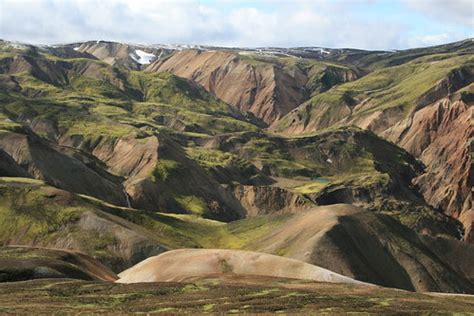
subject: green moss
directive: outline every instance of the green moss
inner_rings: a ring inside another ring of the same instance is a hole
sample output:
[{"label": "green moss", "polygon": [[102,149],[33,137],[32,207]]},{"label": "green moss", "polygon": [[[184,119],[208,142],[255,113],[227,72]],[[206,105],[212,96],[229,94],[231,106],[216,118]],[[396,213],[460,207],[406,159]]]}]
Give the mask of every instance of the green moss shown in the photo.
[{"label": "green moss", "polygon": [[136,134],[136,132],[133,127],[126,125],[110,121],[93,119],[72,118],[69,120],[61,120],[58,125],[63,128],[67,129],[67,134],[71,136],[74,135],[80,135],[86,137],[84,138],[96,139],[102,136],[115,138],[122,137],[127,135]]},{"label": "green moss", "polygon": [[209,312],[213,310],[216,305],[217,304],[212,304],[213,303],[209,304],[206,304],[202,306],[202,310],[205,312]]},{"label": "green moss", "polygon": [[98,79],[82,76],[77,76],[71,80],[71,89],[74,90],[79,91],[89,96],[94,97],[102,98],[103,97],[107,98],[120,99],[128,100],[130,97],[117,87],[109,82],[104,78]]},{"label": "green moss", "polygon": [[45,241],[55,238],[55,234],[60,232],[61,228],[69,223],[77,221],[79,217],[86,209],[79,205],[75,206],[64,207],[49,200],[46,193],[34,187],[5,185],[3,180],[0,185],[0,240],[3,242],[13,239],[21,232],[23,242],[30,242],[34,240],[41,239]]},{"label": "green moss", "polygon": [[207,209],[207,204],[200,198],[193,195],[179,195],[175,197],[175,201],[184,209],[194,214],[202,215],[207,212],[208,208]]},{"label": "green moss", "polygon": [[216,166],[224,167],[229,166],[233,161],[238,160],[237,156],[227,152],[200,147],[189,147],[185,149],[188,157],[198,162],[201,166],[209,168],[210,167],[218,167]]},{"label": "green moss", "polygon": [[181,169],[182,168],[180,164],[176,161],[168,159],[159,159],[157,162],[155,167],[152,173],[152,180],[156,182],[156,181],[160,181],[165,182],[171,177],[177,175]]},{"label": "green moss", "polygon": [[0,131],[13,131],[18,130],[21,126],[22,125],[15,122],[10,119],[5,115],[1,113],[0,114]]},{"label": "green moss", "polygon": [[327,185],[331,183],[331,179],[327,178],[317,178],[319,179],[314,179],[312,180],[317,180],[308,183],[301,186],[298,186],[291,189],[293,192],[301,194],[308,194],[315,193],[320,191]]},{"label": "green moss", "polygon": [[122,108],[114,106],[104,105],[98,105],[98,106],[91,109],[91,113],[96,114],[98,114],[110,117],[111,116],[115,116],[128,115],[128,111]]},{"label": "green moss", "polygon": [[114,254],[114,248],[119,247],[119,242],[117,238],[111,233],[107,233],[102,231],[93,230],[89,230],[85,235],[83,231],[75,231],[69,234],[73,239],[80,244],[83,251],[94,257],[99,258],[105,261],[114,261],[116,254]]},{"label": "green moss", "polygon": [[144,101],[159,104],[165,104],[182,108],[196,112],[212,114],[219,114],[229,115],[229,106],[223,102],[212,96],[203,89],[187,80],[173,75],[169,73],[149,73],[145,72],[131,71],[129,74],[129,82],[144,94]]}]

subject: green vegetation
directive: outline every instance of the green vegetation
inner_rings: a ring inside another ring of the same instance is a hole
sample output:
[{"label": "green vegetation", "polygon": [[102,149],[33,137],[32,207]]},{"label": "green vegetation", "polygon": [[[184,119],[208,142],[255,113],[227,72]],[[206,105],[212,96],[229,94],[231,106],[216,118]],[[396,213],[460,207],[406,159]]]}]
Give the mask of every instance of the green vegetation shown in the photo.
[{"label": "green vegetation", "polygon": [[318,179],[314,179],[308,183],[303,185],[292,188],[292,192],[293,191],[300,194],[306,194],[315,193],[321,191],[324,187],[330,183],[331,183],[331,179],[327,178],[316,178]]},{"label": "green vegetation", "polygon": [[178,121],[178,127],[183,125],[189,130],[204,131],[213,134],[232,132],[243,130],[256,130],[256,127],[245,121],[242,115],[235,109],[212,96],[200,87],[184,79],[172,75],[168,73],[151,73],[131,71],[129,75],[129,80],[132,86],[143,93],[143,102],[136,102],[133,107],[136,114],[148,116],[153,114],[154,120],[172,126]]},{"label": "green vegetation", "polygon": [[159,159],[157,162],[155,167],[152,173],[152,178],[154,182],[159,181],[166,182],[171,176],[175,176],[179,174],[180,170],[182,170],[183,167],[176,161],[168,159]]},{"label": "green vegetation", "polygon": [[202,166],[208,168],[220,166],[221,167],[225,167],[230,165],[234,161],[240,159],[236,155],[218,150],[209,149],[200,147],[187,147],[186,150],[187,155],[192,159],[198,162]]},{"label": "green vegetation", "polygon": [[103,104],[105,105],[99,105],[90,110],[92,114],[97,114],[102,115],[108,117],[113,117],[125,115],[128,115],[128,111],[122,108],[114,106],[107,105]]},{"label": "green vegetation", "polygon": [[96,139],[100,137],[110,137],[117,138],[132,134],[137,133],[131,126],[117,123],[116,122],[104,120],[100,121],[94,121],[93,119],[83,120],[85,119],[76,120],[74,118],[68,121],[61,121],[59,125],[60,127],[67,128],[67,134],[71,136],[76,135],[80,135],[88,139]]},{"label": "green vegetation", "polygon": [[21,125],[13,121],[4,115],[0,113],[0,133],[3,131],[14,131],[19,128],[21,127]]},{"label": "green vegetation", "polygon": [[41,240],[46,243],[58,237],[61,233],[61,229],[71,222],[77,221],[81,213],[87,209],[78,205],[73,205],[66,208],[48,199],[48,193],[35,187],[37,183],[33,182],[34,187],[30,187],[29,181],[20,181],[14,178],[7,185],[6,178],[2,178],[0,185],[0,219],[0,241],[4,243],[9,240],[15,239],[20,233],[24,243],[32,242],[35,240]]},{"label": "green vegetation", "polygon": [[327,177],[352,174],[376,172],[380,171],[394,176],[401,173],[409,173],[418,167],[418,163],[408,154],[394,145],[379,138],[373,133],[354,127],[340,127],[323,130],[309,136],[290,138],[284,138],[260,134],[253,137],[231,137],[226,141],[240,144],[232,152],[239,156],[243,156],[263,170],[274,176],[287,178],[312,180],[322,176]]},{"label": "green vegetation", "polygon": [[221,222],[202,218],[199,213],[205,210],[205,204],[197,198],[192,196],[182,196],[177,198],[182,200],[184,206],[197,209],[196,215],[184,214],[158,213],[139,210],[132,210],[115,206],[94,198],[83,196],[88,201],[92,203],[98,208],[107,213],[117,216],[140,226],[146,229],[150,232],[164,245],[171,248],[211,248],[246,249],[260,237],[264,235],[283,224],[292,216],[291,214],[271,215],[245,219],[234,221],[228,224]]},{"label": "green vegetation", "polygon": [[130,284],[116,284],[62,279],[58,280],[50,279],[29,281],[26,288],[23,283],[4,283],[0,285],[0,304],[3,312],[18,314],[51,314],[59,309],[65,313],[122,313],[168,313],[191,314],[212,313],[227,314],[235,312],[256,313],[279,313],[288,314],[335,313],[339,314],[352,313],[371,313],[375,314],[394,313],[461,313],[469,313],[472,309],[472,299],[460,296],[434,296],[385,288],[362,287],[357,289],[352,285],[321,283],[280,279],[248,279],[241,281],[237,279],[222,280],[210,278],[189,283],[178,283],[170,282],[157,284],[152,283]]},{"label": "green vegetation", "polygon": [[184,209],[194,214],[201,215],[203,215],[207,210],[207,204],[201,199],[200,198],[193,195],[179,195],[175,197],[176,202]]},{"label": "green vegetation", "polygon": [[[246,130],[256,130],[256,127],[245,120],[243,115],[233,108],[212,96],[201,88],[184,79],[166,73],[156,74],[114,68],[101,61],[74,58],[65,60],[63,64],[57,62],[62,59],[53,56],[40,54],[32,58],[52,71],[40,76],[33,70],[14,74],[14,78],[26,93],[22,94],[11,91],[1,95],[3,105],[0,114],[0,129],[9,130],[16,127],[19,118],[32,115],[36,118],[50,120],[71,136],[81,136],[93,142],[103,136],[116,137],[132,134],[140,135],[145,131],[137,129],[145,125],[149,127],[146,133],[153,133],[167,127],[178,133],[193,133],[216,134]],[[68,64],[72,70],[59,67]]]},{"label": "green vegetation", "polygon": [[[342,84],[324,93],[316,95],[299,107],[297,113],[290,114],[278,123],[276,130],[283,131],[295,123],[308,122],[313,130],[321,129],[332,125],[347,117],[353,120],[362,119],[372,113],[389,109],[399,109],[402,117],[415,107],[422,96],[435,86],[438,81],[444,78],[453,70],[464,66],[473,67],[474,59],[471,55],[460,56],[443,54],[421,57],[398,66],[376,70],[358,80]],[[354,105],[363,102],[363,106],[359,106],[353,110]]]}]

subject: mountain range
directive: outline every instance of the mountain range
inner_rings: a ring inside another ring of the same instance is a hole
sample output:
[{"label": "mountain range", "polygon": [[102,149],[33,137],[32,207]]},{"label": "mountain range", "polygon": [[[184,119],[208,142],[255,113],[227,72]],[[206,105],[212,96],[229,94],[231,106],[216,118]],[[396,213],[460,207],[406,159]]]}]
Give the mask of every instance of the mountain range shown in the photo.
[{"label": "mountain range", "polygon": [[[369,292],[373,285],[420,292],[474,293],[474,211],[473,202],[474,166],[474,39],[454,43],[410,50],[376,51],[314,47],[276,48],[231,48],[191,45],[143,45],[102,41],[93,41],[49,46],[0,41],[0,246],[0,281],[18,281],[42,278],[69,278],[98,282],[179,282],[209,282],[211,276],[226,286],[263,286],[271,280],[292,287],[280,278],[308,279],[314,282],[335,282]],[[451,311],[467,311],[474,303],[467,299],[462,304],[453,302]],[[172,311],[191,311],[180,305]],[[304,311],[305,304],[288,311]],[[246,281],[232,279],[240,274]]]}]

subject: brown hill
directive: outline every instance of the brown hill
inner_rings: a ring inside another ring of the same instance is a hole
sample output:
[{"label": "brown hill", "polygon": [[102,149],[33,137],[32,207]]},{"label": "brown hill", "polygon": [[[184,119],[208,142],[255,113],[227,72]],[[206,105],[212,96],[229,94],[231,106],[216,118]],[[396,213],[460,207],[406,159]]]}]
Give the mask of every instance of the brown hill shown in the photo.
[{"label": "brown hill", "polygon": [[321,282],[363,284],[363,283],[319,267],[295,260],[272,255],[246,251],[211,249],[182,249],[167,252],[158,256],[149,258],[130,268],[120,273],[118,283],[129,283],[182,281],[192,277],[203,277],[207,275],[222,274],[231,274],[249,276],[265,276],[312,280]]},{"label": "brown hill", "polygon": [[256,58],[252,56],[240,55],[236,52],[219,50],[215,51],[185,50],[174,53],[166,59],[157,61],[146,68],[147,71],[158,72],[170,72],[178,76],[191,79],[201,85],[208,91],[228,103],[235,106],[244,112],[250,112],[268,124],[272,123],[286,114],[303,102],[313,90],[324,90],[337,83],[353,80],[357,78],[358,74],[349,68],[339,67],[311,63],[299,65],[296,59],[290,57],[290,61]]}]

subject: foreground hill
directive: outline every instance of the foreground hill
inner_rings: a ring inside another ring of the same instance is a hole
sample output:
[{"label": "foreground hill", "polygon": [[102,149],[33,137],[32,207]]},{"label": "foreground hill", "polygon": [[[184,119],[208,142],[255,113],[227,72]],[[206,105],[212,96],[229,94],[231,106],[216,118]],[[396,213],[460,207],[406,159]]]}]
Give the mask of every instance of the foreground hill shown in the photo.
[{"label": "foreground hill", "polygon": [[182,281],[192,277],[199,277],[223,273],[223,274],[263,276],[308,280],[335,283],[364,284],[357,281],[322,268],[295,260],[284,258],[277,256],[246,251],[210,249],[183,249],[170,251],[155,257],[151,257],[120,273],[118,283],[132,283],[174,281]]}]

